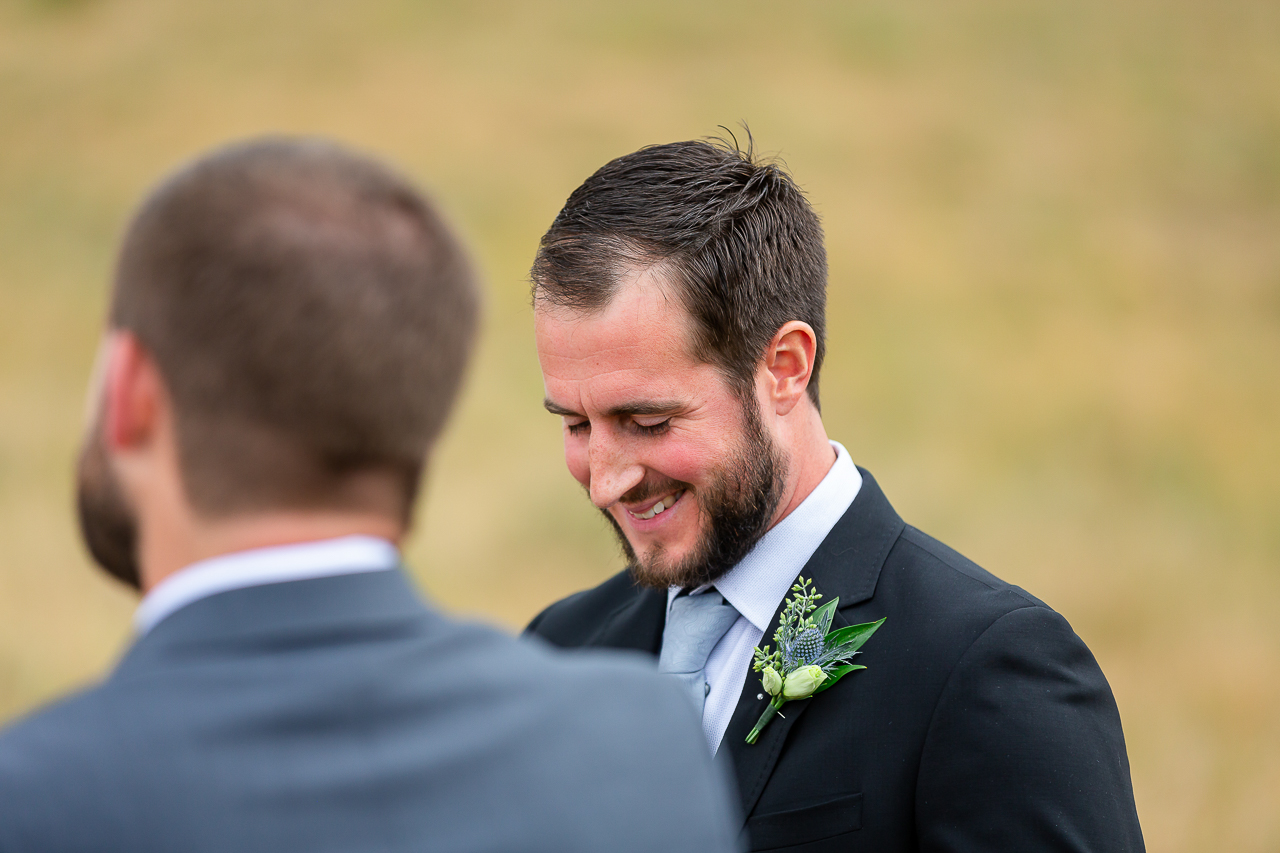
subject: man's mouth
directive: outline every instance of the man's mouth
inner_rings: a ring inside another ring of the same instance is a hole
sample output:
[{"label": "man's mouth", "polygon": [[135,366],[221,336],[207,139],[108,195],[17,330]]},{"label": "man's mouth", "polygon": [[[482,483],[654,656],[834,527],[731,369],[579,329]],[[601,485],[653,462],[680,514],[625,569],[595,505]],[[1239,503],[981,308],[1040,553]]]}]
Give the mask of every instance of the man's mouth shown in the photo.
[{"label": "man's mouth", "polygon": [[679,490],[663,497],[644,510],[639,512],[629,509],[627,510],[629,515],[638,520],[649,520],[669,509],[676,503],[683,494],[683,490]]}]

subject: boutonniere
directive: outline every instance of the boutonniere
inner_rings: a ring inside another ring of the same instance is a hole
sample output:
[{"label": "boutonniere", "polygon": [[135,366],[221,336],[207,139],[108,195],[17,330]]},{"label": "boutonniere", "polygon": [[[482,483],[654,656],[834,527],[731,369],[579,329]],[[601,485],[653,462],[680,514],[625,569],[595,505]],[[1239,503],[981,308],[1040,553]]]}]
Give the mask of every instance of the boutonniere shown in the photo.
[{"label": "boutonniere", "polygon": [[819,607],[816,602],[823,598],[814,588],[812,579],[806,581],[801,575],[792,589],[793,595],[784,607],[774,639],[777,649],[771,651],[771,645],[755,648],[753,670],[761,673],[764,690],[773,698],[745,740],[749,744],[755,744],[760,733],[786,701],[804,699],[828,689],[846,674],[867,667],[851,664],[850,660],[885,620],[851,626],[828,632],[839,601],[838,597]]}]

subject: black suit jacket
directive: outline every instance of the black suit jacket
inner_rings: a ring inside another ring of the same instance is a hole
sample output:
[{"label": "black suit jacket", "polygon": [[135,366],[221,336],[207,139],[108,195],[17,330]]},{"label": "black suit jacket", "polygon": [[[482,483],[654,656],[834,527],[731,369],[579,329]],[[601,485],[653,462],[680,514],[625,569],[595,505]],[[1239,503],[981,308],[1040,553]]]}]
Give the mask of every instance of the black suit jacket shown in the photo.
[{"label": "black suit jacket", "polygon": [[[866,666],[812,699],[787,703],[753,746],[743,740],[765,706],[758,675],[750,672],[717,756],[733,763],[753,850],[842,851],[1143,851],[1121,724],[1112,692],[1090,651],[1061,616],[1025,591],[1002,581],[900,519],[870,474],[862,470],[863,484],[854,503],[801,571],[825,596],[841,598],[833,627],[887,618],[856,662]],[[533,621],[528,630],[564,647],[614,647],[659,652],[665,615],[666,592],[638,587],[627,572],[551,606]],[[765,636],[770,643],[779,618],[776,612]]]}]

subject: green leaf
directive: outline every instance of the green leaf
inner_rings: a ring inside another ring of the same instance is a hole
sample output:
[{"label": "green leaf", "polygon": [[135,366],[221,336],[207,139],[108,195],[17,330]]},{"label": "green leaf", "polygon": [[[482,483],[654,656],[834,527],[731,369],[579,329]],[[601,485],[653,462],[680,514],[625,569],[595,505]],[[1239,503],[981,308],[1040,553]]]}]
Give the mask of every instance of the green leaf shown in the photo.
[{"label": "green leaf", "polygon": [[829,647],[849,645],[848,654],[858,650],[874,633],[884,622],[884,617],[876,622],[859,624],[839,629],[826,635],[823,644]]},{"label": "green leaf", "polygon": [[845,675],[852,671],[863,670],[867,668],[865,666],[855,665],[842,665],[831,672],[828,676],[827,680],[815,691],[813,695],[824,691],[832,686]]},{"label": "green leaf", "polygon": [[812,614],[811,618],[815,625],[825,637],[829,629],[836,608],[840,599],[836,597],[819,608]]}]

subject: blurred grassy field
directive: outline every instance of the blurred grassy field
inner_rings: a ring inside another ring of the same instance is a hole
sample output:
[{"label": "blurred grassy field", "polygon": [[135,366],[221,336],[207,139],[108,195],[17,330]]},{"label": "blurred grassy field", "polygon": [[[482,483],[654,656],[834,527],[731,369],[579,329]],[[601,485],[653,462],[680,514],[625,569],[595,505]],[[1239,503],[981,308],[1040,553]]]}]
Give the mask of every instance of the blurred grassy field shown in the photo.
[{"label": "blurred grassy field", "polygon": [[0,720],[23,712],[105,670],[127,641],[132,598],[91,570],[73,532],[70,468],[115,243],[134,202],[163,171],[222,140],[271,131],[325,133],[389,156],[438,195],[476,252],[488,283],[487,327],[468,391],[435,463],[411,556],[421,584],[444,605],[516,627],[551,600],[604,578],[619,566],[608,532],[562,468],[557,421],[544,415],[523,279],[537,239],[572,188],[607,159],[645,144],[699,136],[746,118],[761,146],[782,155],[825,219],[831,258],[830,354],[822,392],[829,431],[873,471],[904,517],[1059,608],[1093,649],[1114,687],[1126,727],[1139,810],[1150,850],[1280,852],[1280,7],[1270,0],[963,0],[959,2],[649,2],[642,4],[289,0],[0,0]]}]

